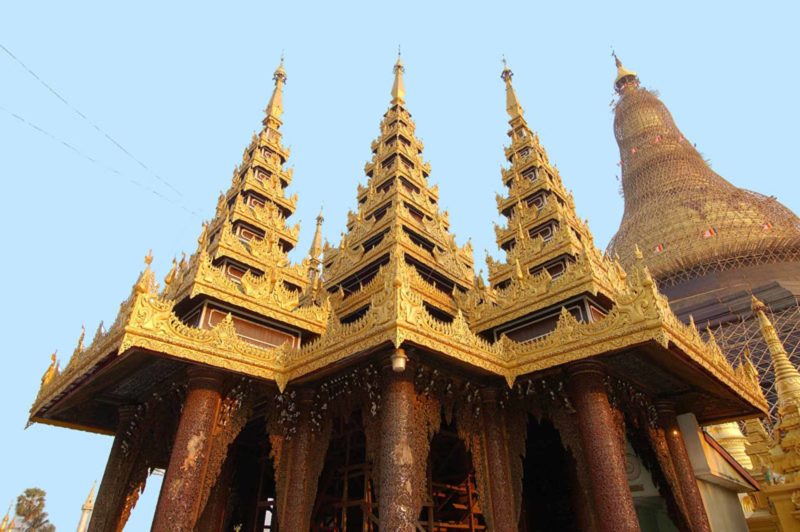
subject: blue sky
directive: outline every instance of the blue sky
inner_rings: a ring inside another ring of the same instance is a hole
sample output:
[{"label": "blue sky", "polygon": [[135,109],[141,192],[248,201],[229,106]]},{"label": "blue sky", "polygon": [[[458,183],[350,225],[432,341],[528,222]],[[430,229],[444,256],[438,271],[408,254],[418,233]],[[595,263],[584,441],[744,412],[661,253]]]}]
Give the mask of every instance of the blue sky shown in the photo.
[{"label": "blue sky", "polygon": [[[101,478],[111,438],[37,425],[23,431],[29,408],[54,348],[67,359],[84,323],[90,337],[101,319],[110,323],[142,267],[142,257],[152,247],[159,276],[166,274],[173,255],[193,251],[201,220],[212,217],[218,193],[228,187],[232,170],[260,120],[272,87],[271,76],[282,50],[286,52],[284,139],[291,146],[295,180],[290,191],[301,196],[295,219],[303,221],[299,250],[308,250],[317,211],[325,205],[324,235],[335,244],[345,225],[381,115],[387,108],[397,45],[402,43],[408,103],[432,166],[431,183],[439,183],[441,200],[461,244],[470,236],[481,268],[485,249],[497,254],[492,230],[506,128],[500,58],[506,54],[527,117],[574,194],[579,215],[587,218],[601,248],[615,232],[623,208],[617,182],[619,156],[612,132],[612,46],[648,88],[657,89],[683,131],[720,173],[736,185],[777,197],[796,212],[800,211],[796,158],[800,112],[797,96],[798,7],[795,3],[735,5],[676,1],[654,5],[640,2],[603,5],[557,2],[492,5],[466,2],[347,3],[167,3],[163,2],[107,3],[5,2],[0,9],[0,42],[137,159],[131,159],[0,50],[0,165],[4,300],[0,329],[3,382],[0,386],[0,510],[27,486],[44,487],[53,523],[66,530],[75,526],[92,481]],[[159,487],[154,481],[135,510],[128,530],[147,530]]]}]

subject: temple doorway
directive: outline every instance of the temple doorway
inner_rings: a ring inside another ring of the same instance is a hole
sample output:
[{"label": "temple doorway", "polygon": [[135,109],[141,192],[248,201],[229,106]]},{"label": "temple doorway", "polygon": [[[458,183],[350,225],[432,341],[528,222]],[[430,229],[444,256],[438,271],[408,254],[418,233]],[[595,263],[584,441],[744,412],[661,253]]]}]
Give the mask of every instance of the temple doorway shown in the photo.
[{"label": "temple doorway", "polygon": [[427,471],[428,477],[428,488],[419,520],[419,529],[430,532],[444,532],[457,530],[474,531],[485,530],[486,526],[477,491],[471,456],[452,424],[443,426],[431,441]]},{"label": "temple doorway", "polygon": [[311,529],[316,532],[372,532],[378,530],[377,499],[373,486],[370,464],[367,459],[366,441],[361,412],[358,411],[345,418],[339,417],[335,418],[330,441],[325,459],[325,466],[320,476],[316,501],[312,515]]},{"label": "temple doorway", "polygon": [[224,465],[220,478],[224,480],[227,467],[232,467],[232,478],[229,502],[225,505],[231,510],[227,526],[220,529],[225,530],[231,529],[243,532],[273,532],[277,530],[277,520],[275,512],[276,491],[275,476],[270,443],[266,430],[266,422],[262,417],[248,424],[236,440],[232,448],[236,450],[230,455],[228,460],[234,463]]},{"label": "temple doorway", "polygon": [[580,509],[583,505],[578,499],[580,493],[576,486],[577,478],[575,462],[569,450],[564,447],[557,429],[546,419],[538,420],[530,415],[527,430],[525,459],[523,465],[522,507],[519,528],[520,532],[564,532],[581,530],[579,519]]}]

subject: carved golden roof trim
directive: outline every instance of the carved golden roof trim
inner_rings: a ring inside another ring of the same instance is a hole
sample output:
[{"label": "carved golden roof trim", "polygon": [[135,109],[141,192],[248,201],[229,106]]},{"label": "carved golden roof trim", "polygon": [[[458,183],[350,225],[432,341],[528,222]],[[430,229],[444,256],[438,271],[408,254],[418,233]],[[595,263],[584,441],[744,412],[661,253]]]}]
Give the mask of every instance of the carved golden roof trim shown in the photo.
[{"label": "carved golden roof trim", "polygon": [[[238,337],[229,318],[213,329],[199,329],[186,326],[172,312],[174,301],[159,298],[153,291],[137,289],[132,303],[127,303],[112,330],[118,337],[121,326],[125,333],[118,351],[140,348],[277,381],[281,389],[291,380],[388,342],[398,346],[406,340],[502,376],[510,383],[520,376],[575,360],[600,355],[649,342],[656,342],[664,348],[673,345],[745,400],[757,408],[766,409],[766,403],[756,381],[743,370],[733,370],[714,341],[703,342],[695,328],[682,324],[671,312],[665,299],[656,291],[653,280],[646,271],[637,271],[629,280],[629,290],[603,319],[589,323],[578,323],[568,312],[563,312],[555,330],[545,337],[526,343],[513,342],[506,337],[492,344],[475,335],[460,311],[452,323],[439,322],[424,309],[422,296],[412,287],[408,269],[394,260],[384,278],[383,289],[373,294],[368,312],[356,322],[343,325],[333,316],[320,338],[299,348],[266,349],[252,345]],[[43,389],[39,397],[50,398],[81,373],[65,371]],[[94,343],[86,352],[93,354],[80,364],[95,363],[102,352]],[[43,401],[38,398],[32,414],[36,415]]]}]

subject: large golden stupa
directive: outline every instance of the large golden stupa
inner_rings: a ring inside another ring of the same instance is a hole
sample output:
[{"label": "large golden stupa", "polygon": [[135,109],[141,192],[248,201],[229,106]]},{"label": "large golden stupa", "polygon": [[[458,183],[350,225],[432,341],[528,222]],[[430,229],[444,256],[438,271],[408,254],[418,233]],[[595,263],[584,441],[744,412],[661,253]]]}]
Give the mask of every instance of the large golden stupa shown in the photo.
[{"label": "large golden stupa", "polygon": [[749,354],[762,376],[762,385],[775,415],[777,398],[768,347],[761,336],[757,320],[751,308],[751,295],[757,295],[772,312],[776,329],[795,365],[800,363],[800,218],[774,198],[738,188],[713,171],[695,147],[677,127],[669,111],[655,93],[642,87],[638,76],[617,60],[616,90],[619,96],[615,106],[614,132],[620,149],[622,189],[625,207],[620,227],[608,246],[610,255],[618,255],[624,266],[633,264],[638,250],[676,314],[687,323],[692,318],[701,330],[709,328],[731,361]]},{"label": "large golden stupa", "polygon": [[714,172],[695,147],[678,128],[667,108],[654,93],[641,87],[637,75],[618,63],[618,74],[614,84],[620,96],[615,108],[614,132],[620,151],[625,211],[618,231],[609,245],[609,251],[618,255],[625,266],[632,264],[637,245],[643,254],[651,272],[662,284],[679,282],[694,276],[751,264],[796,259],[800,256],[800,219],[774,198],[736,187]]}]

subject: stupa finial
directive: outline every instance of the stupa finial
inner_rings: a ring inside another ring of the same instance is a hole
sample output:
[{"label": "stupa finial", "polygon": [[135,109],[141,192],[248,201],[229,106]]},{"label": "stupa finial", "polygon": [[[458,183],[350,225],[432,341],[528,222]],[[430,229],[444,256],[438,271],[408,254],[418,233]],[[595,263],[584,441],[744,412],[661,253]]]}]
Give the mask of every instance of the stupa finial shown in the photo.
[{"label": "stupa finial", "polygon": [[397,60],[394,66],[394,75],[395,73],[394,81],[391,93],[392,97],[391,103],[394,105],[401,105],[405,104],[405,91],[403,81],[404,66],[402,62],[400,46],[398,44],[398,51]]},{"label": "stupa finial", "polygon": [[524,111],[518,100],[512,84],[513,73],[508,66],[505,56],[503,54],[502,61],[504,67],[500,77],[506,83],[506,109],[509,115],[512,120],[523,116]]},{"label": "stupa finial", "polygon": [[287,78],[284,66],[284,55],[282,51],[279,64],[274,73],[273,78],[275,85],[271,98],[265,110],[266,116],[264,120],[265,126],[270,118],[279,121],[283,111],[282,97],[283,87],[285,85]]},{"label": "stupa finial", "polygon": [[615,61],[615,65],[617,69],[617,75],[614,82],[615,89],[619,92],[631,81],[638,81],[637,73],[628,69],[624,66],[614,50],[612,50],[612,56]]}]

